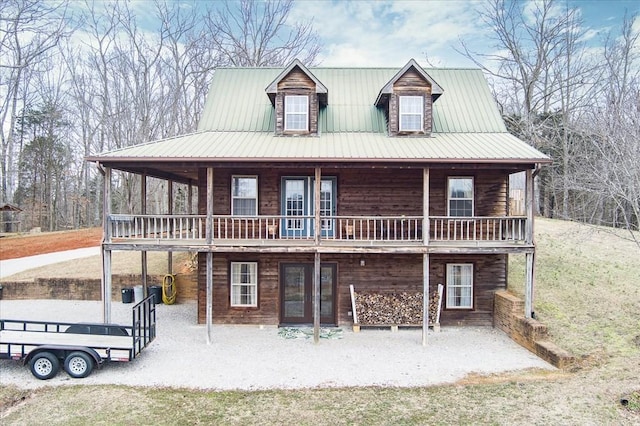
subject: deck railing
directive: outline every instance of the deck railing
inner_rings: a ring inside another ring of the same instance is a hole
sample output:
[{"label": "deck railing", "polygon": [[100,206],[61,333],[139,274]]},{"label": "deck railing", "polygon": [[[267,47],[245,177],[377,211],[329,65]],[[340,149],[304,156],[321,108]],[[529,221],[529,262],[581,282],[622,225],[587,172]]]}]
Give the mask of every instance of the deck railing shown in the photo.
[{"label": "deck railing", "polygon": [[[423,218],[419,216],[322,216],[320,240],[343,242],[397,242],[418,243],[424,241],[423,230]],[[315,235],[315,218],[311,216],[244,216],[214,215],[212,223],[212,237],[214,241],[234,242],[238,240],[259,241],[284,240],[313,240]],[[464,217],[430,216],[429,221],[429,232],[428,241],[433,242],[501,242],[520,243],[525,241],[526,217],[521,216],[491,217]],[[108,228],[110,237],[117,240],[147,239],[162,240],[205,240],[207,217],[203,215],[126,215],[114,214],[109,216]]]},{"label": "deck railing", "polygon": [[471,241],[494,242],[500,241],[521,242],[525,241],[526,217],[458,217],[432,216],[430,219],[430,239],[433,241]]},{"label": "deck railing", "polygon": [[205,232],[206,216],[200,215],[133,215],[111,214],[108,219],[108,227],[110,238],[121,239],[148,239],[179,240],[188,239],[197,240],[205,238]]}]

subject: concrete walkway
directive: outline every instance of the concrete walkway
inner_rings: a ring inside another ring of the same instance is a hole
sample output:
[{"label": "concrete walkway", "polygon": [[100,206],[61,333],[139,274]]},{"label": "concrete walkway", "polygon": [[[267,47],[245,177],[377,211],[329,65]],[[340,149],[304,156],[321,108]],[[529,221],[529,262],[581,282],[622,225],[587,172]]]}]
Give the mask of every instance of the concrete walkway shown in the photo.
[{"label": "concrete walkway", "polygon": [[20,258],[0,261],[0,279],[26,270],[70,260],[84,258],[100,254],[100,247],[91,247],[72,250],[56,252]]}]

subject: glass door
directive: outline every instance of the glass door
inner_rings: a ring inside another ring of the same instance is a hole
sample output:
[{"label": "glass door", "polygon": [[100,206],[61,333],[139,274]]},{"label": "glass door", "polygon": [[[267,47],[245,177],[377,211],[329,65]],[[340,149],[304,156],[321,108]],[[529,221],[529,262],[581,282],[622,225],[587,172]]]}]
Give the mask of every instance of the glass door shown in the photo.
[{"label": "glass door", "polygon": [[[313,273],[314,267],[312,263],[298,263],[294,264],[281,264],[281,324],[313,324]],[[321,264],[320,301],[320,319],[322,324],[335,324],[335,306],[336,264]]]}]

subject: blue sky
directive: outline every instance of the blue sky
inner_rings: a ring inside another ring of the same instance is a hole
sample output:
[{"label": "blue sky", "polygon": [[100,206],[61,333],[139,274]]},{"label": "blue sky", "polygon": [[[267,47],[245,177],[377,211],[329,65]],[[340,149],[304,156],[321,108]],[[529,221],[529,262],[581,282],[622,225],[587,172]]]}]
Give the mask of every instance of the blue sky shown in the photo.
[{"label": "blue sky", "polygon": [[[464,39],[472,48],[487,53],[493,49],[487,37],[490,29],[478,20],[477,9],[483,6],[483,0],[372,1],[303,0],[297,2],[292,17],[302,19],[313,17],[314,27],[320,36],[324,47],[320,59],[322,66],[402,66],[412,57],[425,66],[427,54],[432,64],[445,67],[469,67],[475,65],[453,49],[460,46],[460,39]],[[589,42],[596,46],[601,44],[605,33],[612,27],[619,27],[627,10],[628,14],[640,13],[640,0],[568,0],[569,6],[579,8],[590,36]],[[640,28],[640,18],[634,24]],[[566,2],[562,1],[557,4],[563,7]]]}]

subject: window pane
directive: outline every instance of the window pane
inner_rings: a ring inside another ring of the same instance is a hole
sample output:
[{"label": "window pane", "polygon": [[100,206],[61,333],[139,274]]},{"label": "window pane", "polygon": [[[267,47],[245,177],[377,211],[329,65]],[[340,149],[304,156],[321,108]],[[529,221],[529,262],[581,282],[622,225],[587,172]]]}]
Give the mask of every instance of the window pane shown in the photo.
[{"label": "window pane", "polygon": [[258,193],[257,184],[257,177],[253,176],[241,177],[235,175],[232,179],[232,215],[238,215],[253,216],[257,215],[257,197]]},{"label": "window pane", "polygon": [[447,308],[473,308],[473,264],[447,264],[447,281],[446,304]]},{"label": "window pane", "polygon": [[448,183],[449,209],[449,215],[458,217],[467,216],[473,216],[473,178],[449,178]]},{"label": "window pane", "polygon": [[231,306],[257,306],[257,263],[253,262],[242,263],[240,262],[233,262],[231,265]]},{"label": "window pane", "polygon": [[308,122],[308,96],[285,96],[285,130],[307,130]]},{"label": "window pane", "polygon": [[421,131],[423,128],[423,96],[400,96],[399,101],[399,114],[400,122],[399,127],[401,131]]},{"label": "window pane", "polygon": [[450,198],[473,198],[473,180],[470,178],[449,178],[449,194]]},{"label": "window pane", "polygon": [[[320,206],[320,214],[322,217],[331,216],[334,214],[333,203],[333,181],[329,180],[322,180],[321,183]],[[333,227],[333,219],[322,219],[321,222],[322,230],[327,231],[331,231]]]},{"label": "window pane", "polygon": [[[286,202],[286,216],[304,216],[304,180],[287,180],[285,184]],[[292,230],[301,230],[303,227],[303,221],[299,219],[289,219],[287,222],[287,229]]]}]

